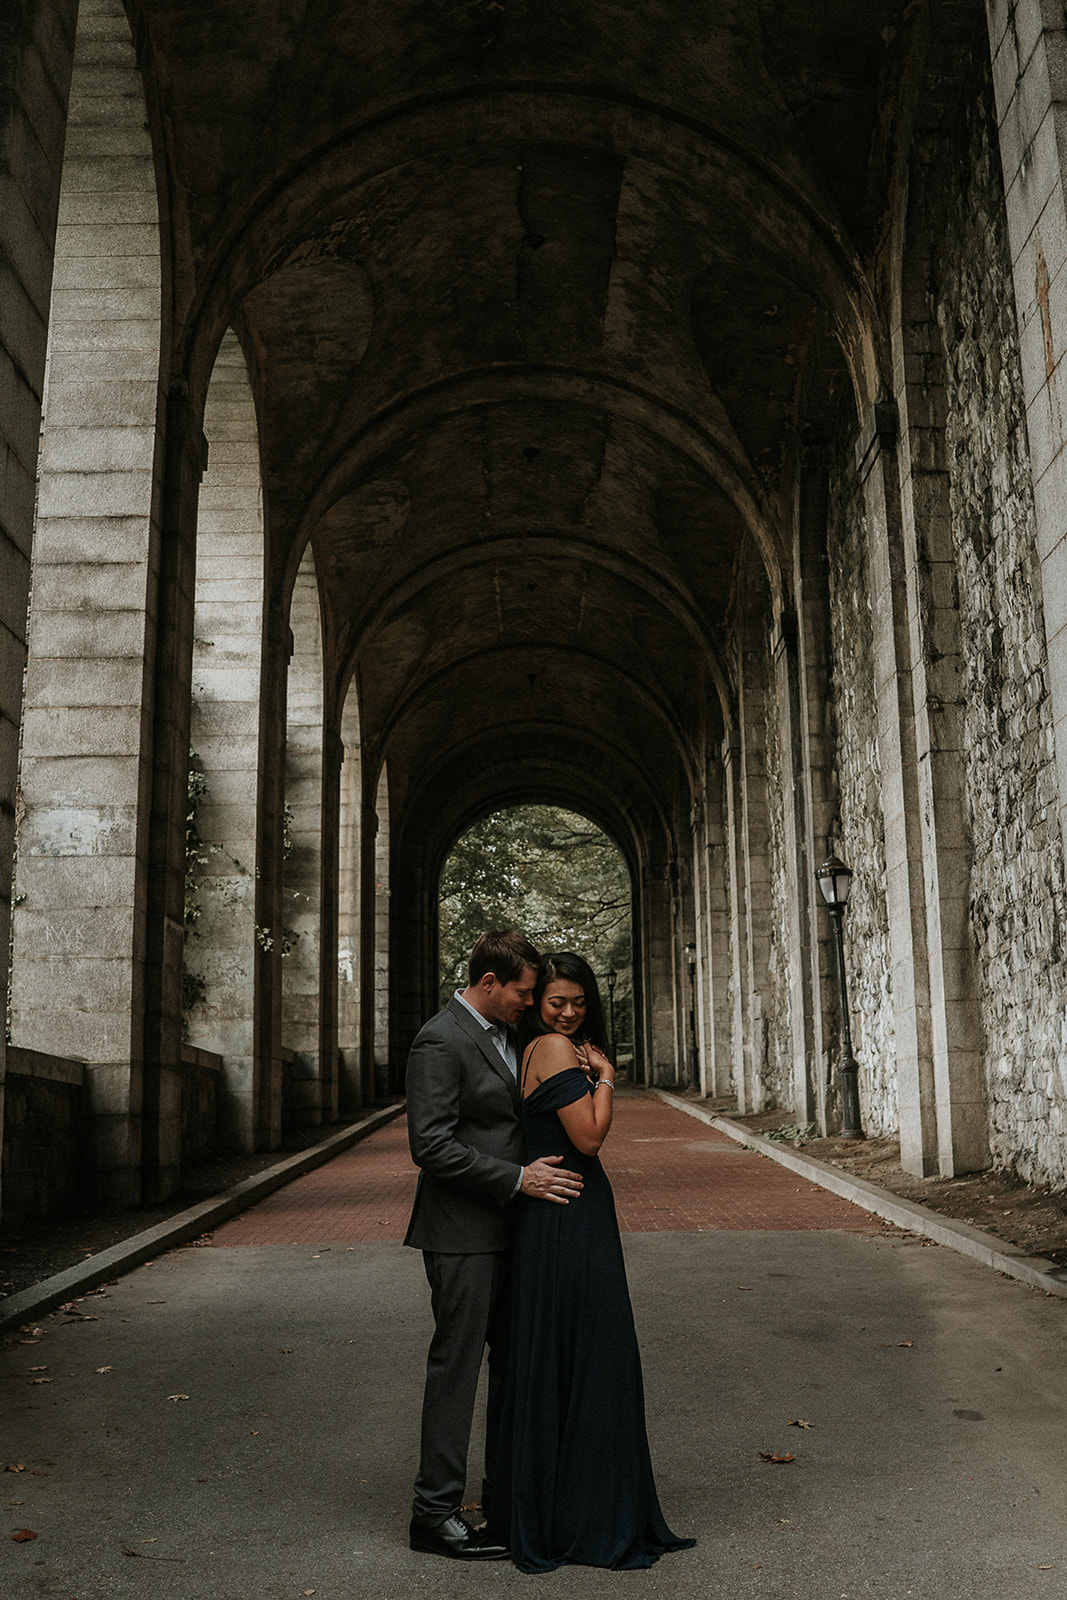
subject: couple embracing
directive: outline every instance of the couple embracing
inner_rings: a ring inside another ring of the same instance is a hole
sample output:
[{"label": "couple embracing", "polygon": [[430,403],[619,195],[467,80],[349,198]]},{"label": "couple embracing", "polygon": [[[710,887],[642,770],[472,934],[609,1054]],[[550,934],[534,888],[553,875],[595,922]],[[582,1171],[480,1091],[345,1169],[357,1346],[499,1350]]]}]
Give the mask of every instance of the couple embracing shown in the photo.
[{"label": "couple embracing", "polygon": [[[435,1326],[427,1362],[419,1465],[410,1531],[411,1549],[462,1559],[511,1558],[525,1572],[547,1571],[568,1563],[619,1569],[648,1567],[664,1553],[692,1544],[671,1534],[659,1509],[646,1438],[641,1368],[612,1193],[597,1155],[613,1119],[614,1069],[604,1052],[603,1015],[594,975],[573,953],[541,957],[521,934],[510,931],[484,934],[471,954],[467,985],[419,1033],[408,1056],[407,1093],[410,1145],[420,1176],[406,1243],[423,1251]],[[461,1515],[475,1396],[483,1354],[489,1348],[483,1529],[473,1529]],[[521,1053],[516,1028],[521,1021],[530,1041]]]}]

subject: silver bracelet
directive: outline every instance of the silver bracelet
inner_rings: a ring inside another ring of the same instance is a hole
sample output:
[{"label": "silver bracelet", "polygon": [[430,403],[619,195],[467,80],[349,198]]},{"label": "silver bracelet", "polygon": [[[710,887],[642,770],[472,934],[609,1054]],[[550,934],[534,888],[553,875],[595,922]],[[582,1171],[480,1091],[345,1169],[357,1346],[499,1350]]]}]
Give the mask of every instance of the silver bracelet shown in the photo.
[{"label": "silver bracelet", "polygon": [[606,1078],[599,1078],[595,1086],[597,1088],[604,1086],[610,1088],[614,1093],[614,1083]]}]

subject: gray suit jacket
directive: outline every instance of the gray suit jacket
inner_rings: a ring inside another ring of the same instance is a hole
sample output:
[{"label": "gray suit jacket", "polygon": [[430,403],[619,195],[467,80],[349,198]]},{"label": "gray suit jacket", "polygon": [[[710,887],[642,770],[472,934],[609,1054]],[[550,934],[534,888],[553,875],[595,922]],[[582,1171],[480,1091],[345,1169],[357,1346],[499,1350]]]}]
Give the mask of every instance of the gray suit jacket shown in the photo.
[{"label": "gray suit jacket", "polygon": [[420,1175],[405,1243],[420,1249],[460,1254],[499,1251],[512,1246],[517,1207],[512,1202],[524,1158],[519,1089],[498,1050],[473,1017],[454,998],[417,1035],[408,1058],[406,1089],[410,1149]]}]

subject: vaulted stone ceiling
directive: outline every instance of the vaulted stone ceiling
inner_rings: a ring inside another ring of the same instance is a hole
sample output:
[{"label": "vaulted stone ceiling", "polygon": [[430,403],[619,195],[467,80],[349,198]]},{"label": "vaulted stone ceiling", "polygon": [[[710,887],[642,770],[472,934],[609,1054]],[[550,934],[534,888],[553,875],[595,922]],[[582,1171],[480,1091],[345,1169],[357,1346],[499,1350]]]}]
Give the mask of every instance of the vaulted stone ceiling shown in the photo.
[{"label": "vaulted stone ceiling", "polygon": [[714,737],[730,714],[728,629],[741,562],[762,561],[773,602],[788,601],[793,481],[801,429],[833,386],[875,390],[880,358],[867,315],[867,287],[885,227],[894,110],[926,8],[898,0],[645,0],[482,0],[430,5],[421,0],[136,0],[143,44],[155,58],[174,232],[176,373],[202,394],[221,333],[234,326],[251,362],[262,434],[270,569],[278,598],[310,541],[325,590],[330,674],[337,694],[355,676],[365,747],[386,757],[402,803],[413,774],[446,770],[446,750],[463,749],[469,775],[507,738],[520,741],[548,784],[560,749],[598,751],[613,779],[661,793],[693,763],[702,729]]}]

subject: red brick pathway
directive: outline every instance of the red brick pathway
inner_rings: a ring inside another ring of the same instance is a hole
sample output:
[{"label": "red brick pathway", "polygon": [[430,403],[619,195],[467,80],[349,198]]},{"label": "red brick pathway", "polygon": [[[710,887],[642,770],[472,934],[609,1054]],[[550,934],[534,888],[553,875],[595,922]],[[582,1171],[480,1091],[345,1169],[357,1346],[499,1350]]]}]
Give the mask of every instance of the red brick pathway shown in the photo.
[{"label": "red brick pathway", "polygon": [[[805,1181],[770,1160],[747,1151],[723,1135],[649,1094],[620,1093],[612,1132],[604,1151],[604,1164],[614,1187],[620,1224],[624,1232],[683,1232],[717,1230],[837,1230],[882,1232],[884,1224],[874,1216]],[[400,1241],[405,1231],[417,1174],[409,1156],[404,1118],[399,1118],[322,1167],[298,1179],[218,1229],[213,1236],[215,1245],[352,1244],[368,1240]]]}]

